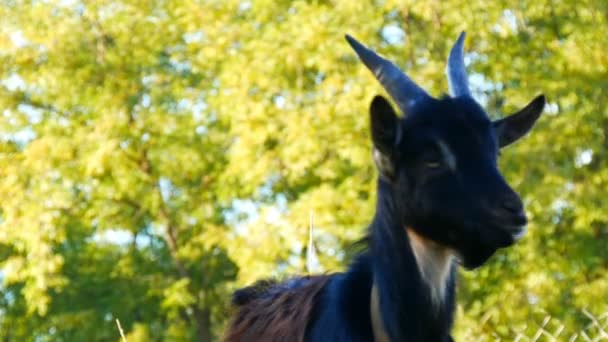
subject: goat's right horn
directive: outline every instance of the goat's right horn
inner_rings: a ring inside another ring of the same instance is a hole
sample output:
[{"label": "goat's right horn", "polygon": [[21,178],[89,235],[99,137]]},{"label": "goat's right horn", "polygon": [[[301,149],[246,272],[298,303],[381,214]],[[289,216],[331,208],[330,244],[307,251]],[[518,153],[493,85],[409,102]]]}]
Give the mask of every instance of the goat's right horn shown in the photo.
[{"label": "goat's right horn", "polygon": [[401,109],[406,110],[411,108],[422,99],[431,97],[427,93],[414,82],[394,64],[380,56],[347,34],[345,38],[357,54],[360,59],[375,76],[391,97],[394,99]]},{"label": "goat's right horn", "polygon": [[448,60],[446,71],[449,85],[450,93],[453,97],[464,96],[470,96],[470,91],[468,85],[467,72],[464,63],[464,41],[466,34],[463,30],[460,34],[457,40],[451,49]]}]

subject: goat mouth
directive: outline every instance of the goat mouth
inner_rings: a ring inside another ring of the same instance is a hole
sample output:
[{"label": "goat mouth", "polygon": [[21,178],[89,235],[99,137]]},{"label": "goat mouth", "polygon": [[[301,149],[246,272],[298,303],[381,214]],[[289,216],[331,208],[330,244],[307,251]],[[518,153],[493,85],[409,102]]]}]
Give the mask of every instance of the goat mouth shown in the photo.
[{"label": "goat mouth", "polygon": [[519,241],[526,235],[527,231],[527,224],[515,224],[511,225],[504,225],[497,227],[504,235],[506,239],[511,241],[505,241],[506,245],[502,247],[507,247]]},{"label": "goat mouth", "polygon": [[520,240],[526,235],[527,231],[527,225],[519,225],[521,226],[516,226],[510,227],[507,229],[508,231],[511,235],[514,242],[516,242]]}]

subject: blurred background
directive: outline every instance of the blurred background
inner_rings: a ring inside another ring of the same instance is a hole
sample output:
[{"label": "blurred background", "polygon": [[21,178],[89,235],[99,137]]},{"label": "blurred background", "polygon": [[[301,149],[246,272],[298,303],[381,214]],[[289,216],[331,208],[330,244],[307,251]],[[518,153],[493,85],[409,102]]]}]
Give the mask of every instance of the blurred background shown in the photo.
[{"label": "blurred background", "polygon": [[503,151],[500,163],[507,179],[524,198],[531,223],[528,235],[517,245],[494,256],[487,265],[473,272],[460,272],[456,340],[567,340],[571,337],[608,338],[608,278],[608,1],[568,0],[502,1],[468,0],[284,1],[186,0],[145,1],[3,0],[0,6],[0,337],[1,341],[118,341],[119,335],[115,320],[119,318],[128,341],[218,341],[228,318],[230,292],[257,279],[306,273],[308,227],[313,224],[319,272],[343,271],[357,250],[352,245],[363,236],[374,211],[376,173],[371,159],[368,114],[369,100],[383,90],[346,44],[342,35],[349,33],[396,62],[435,97],[448,91],[444,70],[448,51],[460,31],[467,30],[466,60],[475,97],[495,119],[516,111],[541,92],[549,98],[545,113],[530,136]]}]

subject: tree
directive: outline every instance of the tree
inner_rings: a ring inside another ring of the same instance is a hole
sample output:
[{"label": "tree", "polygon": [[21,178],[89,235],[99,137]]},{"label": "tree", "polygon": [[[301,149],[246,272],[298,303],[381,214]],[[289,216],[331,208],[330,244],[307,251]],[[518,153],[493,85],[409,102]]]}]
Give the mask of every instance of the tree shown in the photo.
[{"label": "tree", "polygon": [[368,102],[381,89],[342,39],[347,32],[396,61],[435,96],[448,89],[443,64],[450,46],[461,30],[469,32],[466,47],[474,95],[496,117],[509,113],[543,91],[550,101],[544,117],[531,135],[502,154],[501,166],[507,178],[524,197],[531,221],[530,234],[515,247],[500,253],[481,270],[461,274],[458,336],[513,336],[516,331],[531,332],[546,313],[561,319],[569,330],[581,325],[581,308],[597,313],[605,311],[608,288],[608,221],[604,191],[607,182],[608,120],[606,86],[607,5],[599,2],[541,1],[517,3],[449,0],[440,2],[398,1],[173,1],[151,2],[138,0],[34,2],[14,0],[0,7],[0,109],[0,263],[3,285],[0,289],[0,336],[7,340],[109,340],[118,338],[114,318],[119,318],[130,340],[212,340],[220,334],[227,315],[229,290],[262,277],[302,272],[311,212],[320,259],[326,271],[340,270],[350,259],[373,212],[375,172],[370,156],[367,115]]},{"label": "tree", "polygon": [[[205,109],[204,94],[210,92],[215,61],[209,59],[202,69],[191,67],[185,59],[190,48],[184,36],[193,20],[181,17],[193,4],[150,5],[145,2],[117,3],[86,3],[66,6],[42,3],[27,6],[19,3],[2,9],[14,22],[5,25],[13,40],[5,41],[4,72],[8,80],[3,90],[3,152],[2,211],[4,296],[17,302],[7,304],[16,314],[1,317],[7,337],[21,339],[27,336],[57,340],[105,340],[115,335],[114,317],[120,318],[126,327],[143,323],[158,338],[211,341],[211,316],[221,309],[225,292],[223,282],[233,279],[237,270],[218,241],[229,232],[222,215],[223,205],[217,199],[222,184],[217,181],[226,162],[223,154],[229,143],[224,119],[216,119]],[[25,321],[22,335],[13,319],[39,318]],[[165,27],[161,35],[152,34],[158,26]]]}]

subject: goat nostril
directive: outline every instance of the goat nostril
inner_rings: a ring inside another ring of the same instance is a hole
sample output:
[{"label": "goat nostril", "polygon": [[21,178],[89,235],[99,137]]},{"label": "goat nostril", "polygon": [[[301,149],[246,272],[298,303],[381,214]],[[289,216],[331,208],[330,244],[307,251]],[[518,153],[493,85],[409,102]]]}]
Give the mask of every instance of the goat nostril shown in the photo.
[{"label": "goat nostril", "polygon": [[521,201],[513,199],[510,199],[503,201],[502,206],[505,210],[512,214],[518,214],[522,212],[523,210],[523,206],[521,202]]},{"label": "goat nostril", "polygon": [[523,226],[527,224],[527,218],[524,209],[523,204],[519,198],[511,197],[503,200],[501,204],[501,211],[499,215],[510,224],[518,227]]}]

